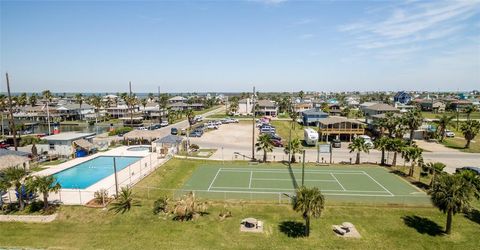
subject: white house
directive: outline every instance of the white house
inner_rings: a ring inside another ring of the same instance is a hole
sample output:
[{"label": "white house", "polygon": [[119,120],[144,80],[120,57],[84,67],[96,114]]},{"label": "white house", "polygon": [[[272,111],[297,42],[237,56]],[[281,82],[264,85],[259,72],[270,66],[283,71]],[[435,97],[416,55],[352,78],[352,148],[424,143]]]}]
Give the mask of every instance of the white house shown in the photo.
[{"label": "white house", "polygon": [[69,132],[65,132],[57,134],[43,137],[42,140],[46,140],[46,144],[37,144],[37,149],[39,153],[47,152],[48,154],[55,155],[68,156],[66,157],[72,156],[75,152],[76,147],[73,142],[78,140],[83,139],[91,143],[95,133],[89,133]]}]

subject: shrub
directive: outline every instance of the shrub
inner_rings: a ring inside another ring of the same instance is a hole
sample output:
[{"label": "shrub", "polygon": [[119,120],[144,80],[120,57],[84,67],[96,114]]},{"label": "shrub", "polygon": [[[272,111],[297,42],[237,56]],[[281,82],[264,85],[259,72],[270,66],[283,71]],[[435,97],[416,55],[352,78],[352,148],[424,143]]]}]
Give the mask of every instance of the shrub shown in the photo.
[{"label": "shrub", "polygon": [[22,138],[21,136],[20,142],[21,143],[19,143],[21,147],[35,143],[37,143],[37,145],[40,140],[38,137],[34,136],[23,136]]},{"label": "shrub", "polygon": [[190,149],[197,150],[199,149],[199,146],[196,144],[191,144],[190,147]]},{"label": "shrub", "polygon": [[158,199],[154,202],[153,211],[154,214],[159,214],[160,212],[167,213],[168,211],[168,199],[167,197],[163,197]]},{"label": "shrub", "polygon": [[107,134],[110,136],[120,135],[118,134],[124,134],[133,130],[133,128],[129,127],[119,127],[121,128],[116,128],[112,131],[111,131]]},{"label": "shrub", "polygon": [[101,204],[105,205],[105,201],[109,200],[108,199],[108,191],[105,189],[101,189],[97,191],[94,194],[95,201],[99,204]]}]

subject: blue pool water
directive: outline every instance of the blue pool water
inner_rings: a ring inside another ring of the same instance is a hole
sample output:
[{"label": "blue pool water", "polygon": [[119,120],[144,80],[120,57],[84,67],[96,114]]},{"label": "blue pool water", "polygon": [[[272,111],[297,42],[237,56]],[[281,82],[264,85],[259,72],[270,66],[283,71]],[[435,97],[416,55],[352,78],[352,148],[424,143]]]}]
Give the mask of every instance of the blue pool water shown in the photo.
[{"label": "blue pool water", "polygon": [[[53,175],[57,180],[60,184],[62,188],[73,188],[84,189],[103,179],[108,176],[112,175],[114,173],[113,164],[113,156],[100,156],[64,170]],[[139,161],[142,157],[116,157],[116,164],[117,172],[125,168],[135,162]]]}]

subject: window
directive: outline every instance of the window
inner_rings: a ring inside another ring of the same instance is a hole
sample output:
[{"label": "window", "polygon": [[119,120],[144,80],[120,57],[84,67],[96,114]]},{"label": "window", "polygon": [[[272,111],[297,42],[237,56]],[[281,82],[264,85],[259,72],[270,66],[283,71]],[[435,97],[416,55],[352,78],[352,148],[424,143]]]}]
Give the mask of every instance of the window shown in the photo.
[{"label": "window", "polygon": [[50,150],[54,150],[55,149],[55,145],[53,144],[49,144],[49,148]]}]

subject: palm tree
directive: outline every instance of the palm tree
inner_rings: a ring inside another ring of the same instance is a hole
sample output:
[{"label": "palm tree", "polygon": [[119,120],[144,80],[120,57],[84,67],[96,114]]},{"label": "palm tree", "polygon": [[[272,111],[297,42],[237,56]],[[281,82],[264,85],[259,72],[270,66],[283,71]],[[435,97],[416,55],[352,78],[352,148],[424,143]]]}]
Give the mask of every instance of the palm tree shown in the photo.
[{"label": "palm tree", "polygon": [[424,160],[423,159],[422,155],[423,149],[420,148],[416,146],[406,146],[408,147],[404,147],[402,154],[402,155],[406,162],[410,162],[411,164],[411,166],[409,172],[409,176],[413,176],[414,172],[414,169],[417,163],[418,163]]},{"label": "palm tree", "polygon": [[430,162],[426,164],[425,163],[424,167],[428,172],[428,173],[432,175],[432,178],[430,183],[430,187],[432,186],[437,176],[438,175],[442,173],[444,168],[446,167],[446,165],[440,162]]},{"label": "palm tree", "polygon": [[455,174],[461,176],[468,182],[473,186],[474,190],[474,196],[478,199],[480,199],[480,176],[479,174],[472,170],[462,170],[459,172]]},{"label": "palm tree", "polygon": [[382,137],[374,141],[374,145],[377,150],[381,150],[381,165],[385,165],[385,151],[389,149],[390,142],[392,139],[388,137]]},{"label": "palm tree", "polygon": [[148,102],[146,98],[142,98],[140,101],[140,102],[143,107],[145,113],[146,106]]},{"label": "palm tree", "polygon": [[[80,93],[79,93],[75,95],[75,99],[76,101],[79,105],[80,112],[81,112],[82,105],[83,103],[83,95]],[[79,119],[82,120],[82,118],[81,113]]]},{"label": "palm tree", "polygon": [[47,102],[51,102],[53,97],[52,92],[51,94],[50,90],[45,90],[43,91],[42,92],[42,96]]},{"label": "palm tree", "polygon": [[24,184],[27,173],[24,169],[21,168],[11,167],[4,170],[3,173],[7,182],[10,184],[10,187],[14,187],[15,190],[18,195],[19,209],[21,211],[24,209],[25,205],[23,198],[22,185]]},{"label": "palm tree", "polygon": [[296,161],[295,154],[301,152],[301,143],[299,139],[298,138],[294,138],[296,139],[291,140],[291,142],[285,146],[284,150],[285,154],[291,154],[291,158],[290,161],[291,163],[295,163]]},{"label": "palm tree", "polygon": [[441,211],[447,214],[446,228],[445,233],[450,234],[451,232],[453,215],[459,212],[461,212],[466,208],[468,208],[474,192],[473,186],[460,175],[454,175],[447,174],[443,175],[440,175],[435,181],[432,188],[427,192],[430,194],[432,203]]},{"label": "palm tree", "polygon": [[256,150],[257,151],[261,151],[262,149],[264,153],[263,158],[263,162],[266,162],[267,160],[267,152],[272,152],[273,150],[273,145],[271,141],[270,136],[267,134],[263,134],[258,137],[257,142],[255,145],[257,147]]},{"label": "palm tree", "polygon": [[420,127],[422,125],[423,121],[423,117],[421,113],[418,109],[412,109],[408,111],[408,112],[404,114],[403,119],[404,124],[407,126],[410,131],[410,142],[409,140],[410,145],[412,144],[414,135],[414,131]]},{"label": "palm tree", "polygon": [[98,123],[98,114],[102,105],[102,101],[100,96],[94,95],[90,98],[90,104],[95,107],[95,111],[94,109],[95,115],[95,123]]},{"label": "palm tree", "polygon": [[350,149],[350,153],[356,151],[356,159],[355,164],[360,164],[360,153],[362,152],[369,153],[369,149],[365,142],[364,138],[358,137],[360,138],[356,138],[349,144],[348,148]]},{"label": "palm tree", "polygon": [[440,142],[444,142],[443,141],[445,137],[445,133],[447,128],[450,124],[454,117],[455,116],[449,116],[445,114],[441,115],[443,116],[437,116],[438,122],[438,126],[437,131],[439,132],[440,138]]},{"label": "palm tree", "polygon": [[189,124],[189,128],[191,131],[191,128],[194,123],[194,111],[192,109],[188,109],[186,112],[187,119]]},{"label": "palm tree", "polygon": [[41,193],[43,196],[44,208],[42,209],[47,210],[49,205],[48,202],[49,192],[53,192],[57,193],[61,186],[56,180],[56,178],[52,176],[36,176],[28,180],[31,182],[29,186],[31,186],[30,191],[37,192]]},{"label": "palm tree", "polygon": [[138,201],[134,200],[132,196],[132,190],[128,187],[122,187],[117,199],[113,204],[112,202],[112,207],[108,210],[114,210],[115,213],[119,213],[121,212],[122,214],[129,210],[134,206],[139,206],[139,205]]},{"label": "palm tree", "polygon": [[301,213],[305,221],[305,230],[304,235],[308,237],[310,232],[310,217],[316,218],[320,217],[322,210],[324,209],[325,199],[321,192],[317,187],[310,188],[304,187],[306,186],[302,186],[297,189],[293,198],[293,210]]},{"label": "palm tree", "polygon": [[403,152],[403,148],[406,146],[404,141],[402,139],[396,138],[392,138],[394,139],[389,140],[388,145],[388,151],[393,152],[394,152],[392,163],[392,166],[395,167],[397,162],[397,154]]},{"label": "palm tree", "polygon": [[34,93],[29,97],[29,103],[32,107],[36,105],[37,101],[37,95],[38,94]]},{"label": "palm tree", "polygon": [[467,120],[461,124],[460,129],[461,130],[463,134],[465,139],[467,142],[465,146],[467,149],[470,147],[470,143],[480,131],[480,122],[476,120]]},{"label": "palm tree", "polygon": [[470,120],[470,116],[472,112],[473,113],[477,111],[477,107],[473,105],[469,105],[471,106],[467,106],[464,110],[464,111],[467,115],[467,120]]}]

